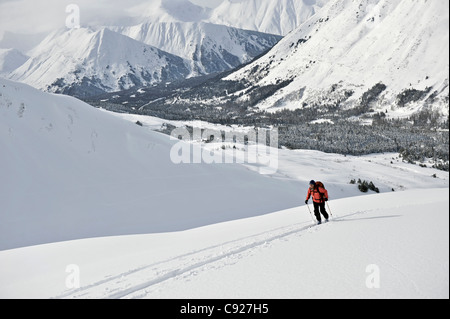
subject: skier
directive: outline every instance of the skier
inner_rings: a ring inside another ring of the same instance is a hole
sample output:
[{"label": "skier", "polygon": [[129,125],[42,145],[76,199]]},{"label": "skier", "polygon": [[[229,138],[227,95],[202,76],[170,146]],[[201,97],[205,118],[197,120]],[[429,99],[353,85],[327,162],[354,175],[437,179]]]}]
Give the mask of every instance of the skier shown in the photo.
[{"label": "skier", "polygon": [[308,190],[306,199],[305,204],[308,204],[309,198],[312,197],[314,206],[314,213],[318,222],[318,224],[322,224],[321,215],[322,214],[328,222],[329,216],[325,207],[325,202],[328,201],[328,193],[323,184],[323,183],[312,180],[309,185],[309,189]]}]

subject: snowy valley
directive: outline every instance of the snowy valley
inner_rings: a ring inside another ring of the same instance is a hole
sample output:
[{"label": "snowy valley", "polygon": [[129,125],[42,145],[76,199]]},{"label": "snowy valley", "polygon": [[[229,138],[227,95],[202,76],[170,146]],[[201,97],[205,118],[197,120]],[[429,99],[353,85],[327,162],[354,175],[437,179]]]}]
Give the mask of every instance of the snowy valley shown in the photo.
[{"label": "snowy valley", "polygon": [[[102,23],[55,30],[30,48],[0,27],[0,290],[1,299],[148,299],[209,300],[268,300],[264,308],[276,317],[274,299],[449,299],[449,139],[448,130],[449,33],[448,2],[419,0],[225,0],[214,9],[185,0],[131,1],[124,24]],[[332,218],[318,226],[311,199],[305,204],[309,180],[323,181],[330,197],[324,206]],[[166,309],[169,318],[184,316],[185,307]],[[225,315],[226,308],[210,308],[211,317]]]},{"label": "snowy valley", "polygon": [[[405,163],[395,154],[354,157],[310,151],[278,150],[278,171],[270,176],[259,174],[263,161],[240,164],[207,163],[203,160],[196,164],[174,164],[170,158],[171,149],[179,142],[149,128],[161,124],[161,119],[138,117],[148,127],[135,125],[136,116],[107,113],[69,97],[49,95],[22,84],[0,79],[1,177],[1,246],[0,297],[5,298],[355,298],[448,298],[448,240],[449,174],[445,172]],[[309,206],[303,205],[308,181],[312,177],[325,181],[331,197],[329,208],[333,216],[331,222],[315,228]],[[380,188],[381,194],[360,192],[351,179],[371,180]],[[206,146],[193,142],[193,150],[199,146],[205,154],[222,149],[212,144]],[[370,286],[372,267],[376,267],[381,285]],[[244,146],[238,146],[238,153],[248,152]]]}]

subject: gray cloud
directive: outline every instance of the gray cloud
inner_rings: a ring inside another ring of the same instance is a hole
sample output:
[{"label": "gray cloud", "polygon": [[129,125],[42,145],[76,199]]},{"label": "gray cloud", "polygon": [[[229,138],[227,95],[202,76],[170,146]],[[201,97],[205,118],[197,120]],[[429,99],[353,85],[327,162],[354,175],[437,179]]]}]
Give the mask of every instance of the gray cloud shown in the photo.
[{"label": "gray cloud", "polygon": [[83,0],[11,0],[0,3],[0,30],[4,30],[22,33],[51,31],[50,30],[64,27],[67,16],[66,7],[70,4],[76,4],[80,9],[80,16],[82,25],[108,24],[113,21],[120,21],[129,18],[127,11],[129,7],[143,2],[143,0],[129,0],[125,1],[119,0],[99,0],[95,1]]},{"label": "gray cloud", "polygon": [[[18,33],[38,33],[47,32],[64,27],[69,13],[66,13],[66,7],[70,4],[76,4],[80,9],[80,21],[82,26],[124,24],[129,24],[133,23],[132,8],[146,3],[150,3],[155,0],[68,0],[0,0],[0,36],[4,31],[8,31]],[[224,0],[190,0],[194,3],[209,6],[217,4]]]}]

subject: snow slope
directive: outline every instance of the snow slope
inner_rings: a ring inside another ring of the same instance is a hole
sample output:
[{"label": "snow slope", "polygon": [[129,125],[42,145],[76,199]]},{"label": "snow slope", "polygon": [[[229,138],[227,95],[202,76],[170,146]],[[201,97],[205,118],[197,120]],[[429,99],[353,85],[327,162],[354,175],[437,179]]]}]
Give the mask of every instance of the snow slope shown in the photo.
[{"label": "snow slope", "polygon": [[0,148],[2,152],[0,163],[2,182],[0,188],[0,250],[31,245],[84,238],[184,230],[209,224],[268,213],[284,208],[294,207],[298,203],[296,184],[260,175],[238,165],[176,165],[171,159],[171,151],[176,142],[161,134],[150,131],[112,116],[70,97],[46,94],[25,85],[0,79]]},{"label": "snow slope", "polygon": [[[353,157],[309,151],[280,150],[278,173],[266,177],[253,171],[260,165],[220,164],[174,165],[168,156],[176,141],[134,124],[135,119],[95,109],[73,98],[46,94],[24,85],[0,79],[0,174],[2,178],[0,189],[0,298],[231,298],[449,298],[449,173],[403,163],[393,154]],[[309,210],[303,203],[307,184],[311,178],[324,181],[330,193],[331,223],[312,228]],[[363,195],[348,180],[357,177],[374,181],[383,193]],[[217,148],[213,143],[206,150]],[[146,123],[157,121],[149,118]]]},{"label": "snow slope", "polygon": [[[299,108],[305,106],[333,105],[338,103],[344,107],[354,107],[367,104],[376,111],[395,110],[401,109],[404,114],[410,114],[428,105],[442,114],[448,114],[449,48],[449,3],[444,1],[376,0],[353,1],[349,0],[332,0],[303,24],[287,36],[265,56],[227,78],[231,80],[247,79],[255,86],[267,85],[289,80],[293,82],[257,105],[262,109]],[[379,83],[387,87],[378,91],[373,88]],[[247,98],[244,93],[243,100]]]},{"label": "snow slope", "polygon": [[180,58],[112,31],[106,28],[95,30],[88,28],[61,30],[54,32],[30,52],[30,59],[20,67],[11,73],[11,79],[23,82],[37,88],[51,92],[68,94],[81,97],[108,92],[123,90],[138,85],[149,85],[163,81],[170,81],[186,77],[190,73],[184,60]]},{"label": "snow slope", "polygon": [[276,1],[270,0],[226,0],[212,11],[208,21],[219,24],[227,25],[244,29],[260,31],[265,33],[276,34],[284,36],[299,26],[309,18],[315,14],[328,0],[280,0]]},{"label": "snow slope", "polygon": [[[334,218],[330,223],[312,228],[308,211],[304,206],[263,216],[228,222],[180,232],[88,239],[1,251],[0,294],[2,298],[114,298],[249,299],[277,299],[354,298],[358,299],[449,298],[449,256],[448,207],[448,189],[424,189],[330,201]],[[71,281],[74,275],[81,285],[74,287]]]}]

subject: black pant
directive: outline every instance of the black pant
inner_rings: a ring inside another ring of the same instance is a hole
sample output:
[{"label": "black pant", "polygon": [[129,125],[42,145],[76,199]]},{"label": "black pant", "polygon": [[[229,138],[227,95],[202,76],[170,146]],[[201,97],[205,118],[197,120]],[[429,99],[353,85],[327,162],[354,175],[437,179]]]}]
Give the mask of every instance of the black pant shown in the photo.
[{"label": "black pant", "polygon": [[314,213],[316,217],[316,218],[320,223],[321,219],[321,214],[326,218],[324,219],[328,220],[329,216],[327,212],[326,211],[325,206],[325,202],[321,203],[319,203],[313,202],[314,206]]}]

